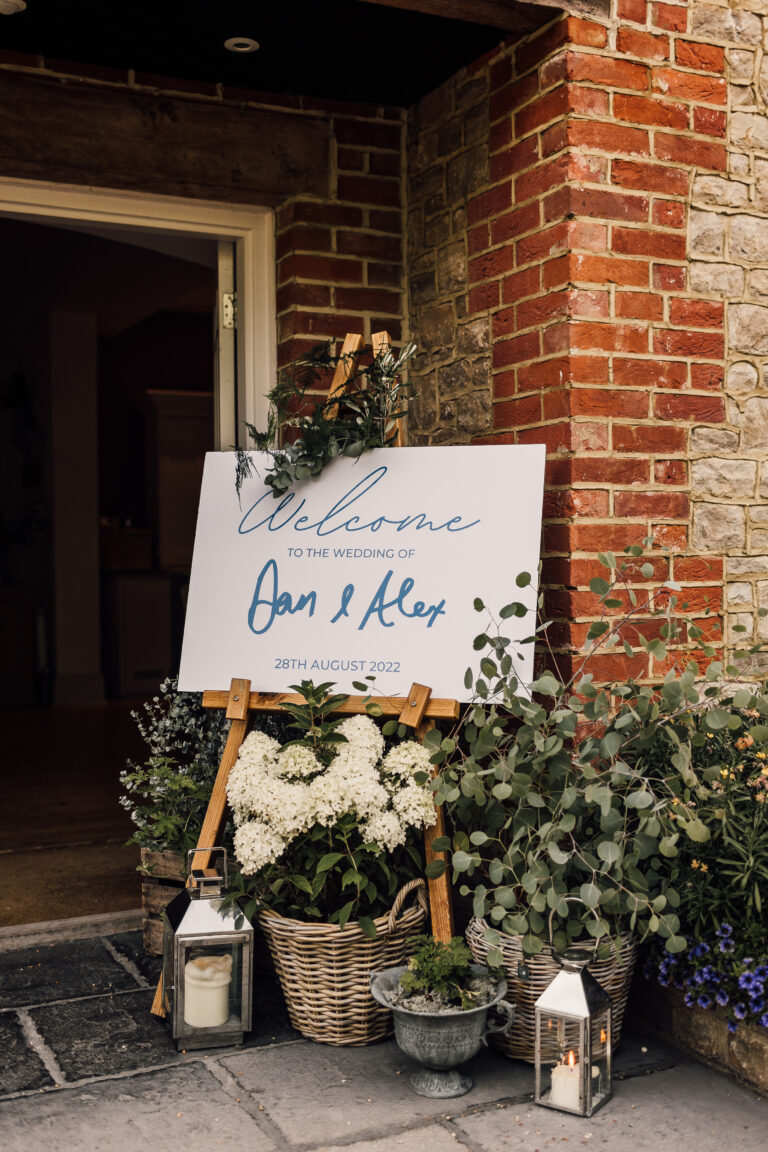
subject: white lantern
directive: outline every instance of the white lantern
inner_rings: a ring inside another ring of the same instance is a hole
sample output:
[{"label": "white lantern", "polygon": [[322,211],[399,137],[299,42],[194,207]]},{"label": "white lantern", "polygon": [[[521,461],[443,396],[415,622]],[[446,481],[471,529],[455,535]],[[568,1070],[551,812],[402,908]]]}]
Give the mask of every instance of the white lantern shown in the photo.
[{"label": "white lantern", "polygon": [[554,954],[562,969],[535,1003],[535,1103],[584,1116],[591,1116],[611,1095],[611,1050],[612,1000],[587,969],[587,965],[594,955],[592,951],[573,947]]},{"label": "white lantern", "polygon": [[191,850],[187,865],[194,856],[217,857],[218,867],[190,871],[188,885],[165,909],[162,990],[166,1019],[178,1049],[193,1049],[242,1043],[244,1034],[251,1029],[252,1005],[253,929],[237,905],[222,910],[227,884],[226,851],[221,848]]}]

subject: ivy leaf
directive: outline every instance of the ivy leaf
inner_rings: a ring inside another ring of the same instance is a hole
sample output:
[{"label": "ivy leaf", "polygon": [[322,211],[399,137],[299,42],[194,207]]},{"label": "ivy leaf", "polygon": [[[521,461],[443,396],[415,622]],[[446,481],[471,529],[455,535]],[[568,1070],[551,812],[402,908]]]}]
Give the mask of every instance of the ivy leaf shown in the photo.
[{"label": "ivy leaf", "polygon": [[424,869],[425,875],[428,879],[436,879],[443,875],[446,869],[446,863],[442,860],[435,860],[429,862]]},{"label": "ivy leaf", "polygon": [[375,923],[369,916],[360,916],[358,922],[359,926],[365,935],[372,939],[377,938],[377,928]]}]

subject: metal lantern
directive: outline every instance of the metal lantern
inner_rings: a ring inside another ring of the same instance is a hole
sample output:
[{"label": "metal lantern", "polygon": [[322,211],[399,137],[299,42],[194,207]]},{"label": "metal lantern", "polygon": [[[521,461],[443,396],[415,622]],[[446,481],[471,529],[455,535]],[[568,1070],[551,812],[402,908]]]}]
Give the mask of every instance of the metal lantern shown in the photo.
[{"label": "metal lantern", "polygon": [[611,1055],[612,1009],[610,997],[586,968],[594,954],[590,950],[573,947],[554,954],[562,969],[535,1003],[535,1103],[584,1116],[591,1116],[611,1095]]},{"label": "metal lantern", "polygon": [[166,1018],[171,1034],[179,1049],[194,1049],[242,1043],[244,1033],[251,1029],[254,930],[236,905],[223,912],[221,905],[227,888],[227,854],[223,848],[194,849],[187,856],[188,871],[193,857],[202,854],[211,860],[213,867],[189,872],[188,886],[165,908],[164,923],[162,993]]}]

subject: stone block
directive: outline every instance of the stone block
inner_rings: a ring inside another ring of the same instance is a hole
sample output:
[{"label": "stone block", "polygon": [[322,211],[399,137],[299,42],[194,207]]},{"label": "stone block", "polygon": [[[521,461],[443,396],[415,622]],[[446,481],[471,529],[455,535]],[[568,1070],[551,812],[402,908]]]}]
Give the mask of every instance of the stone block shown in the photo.
[{"label": "stone block", "polygon": [[768,574],[768,555],[753,555],[746,557],[728,557],[726,561],[728,576],[748,576]]},{"label": "stone block", "polygon": [[[749,151],[756,150],[764,151],[768,150],[768,118],[763,114],[755,112],[739,111],[732,114],[731,121],[731,141],[733,145]],[[734,89],[734,96],[737,92],[741,94],[752,92],[750,88]]]},{"label": "stone block", "polygon": [[729,608],[737,608],[746,607],[751,608],[753,605],[753,591],[751,583],[741,582],[735,582],[727,584],[726,591],[726,598]]},{"label": "stone block", "polygon": [[694,505],[693,522],[693,549],[700,552],[723,553],[732,548],[744,549],[746,530],[746,515],[743,507],[732,505],[700,502]]},{"label": "stone block", "polygon": [[463,140],[462,121],[457,118],[440,126],[437,133],[437,154],[439,158],[445,157],[457,151],[461,146]]},{"label": "stone block", "polygon": [[437,420],[437,406],[436,383],[434,372],[424,376],[413,376],[413,390],[409,400],[408,410],[410,427],[416,432],[423,432],[433,428]]},{"label": "stone block", "polygon": [[437,261],[438,291],[440,295],[453,294],[465,290],[467,285],[467,258],[466,247],[463,242],[456,242],[438,250]]},{"label": "stone block", "polygon": [[768,269],[764,268],[756,268],[749,271],[747,279],[747,294],[749,298],[764,302],[768,302]]},{"label": "stone block", "polygon": [[698,427],[693,429],[691,436],[691,447],[693,452],[698,453],[721,452],[737,452],[739,445],[739,437],[737,433],[727,429],[704,427]]},{"label": "stone block", "polygon": [[747,1079],[764,1092],[768,1092],[768,1029],[755,1027],[741,1027],[730,1037],[728,1063],[729,1067],[739,1075]]},{"label": "stone block", "polygon": [[758,215],[746,214],[739,214],[732,217],[730,221],[729,240],[729,254],[731,258],[753,263],[768,260],[768,231],[765,225],[765,220]]},{"label": "stone block", "polygon": [[754,493],[757,474],[757,462],[752,460],[738,460],[710,457],[693,461],[691,465],[691,482],[692,492],[697,496],[703,495],[712,497],[736,500],[745,497],[751,497]]},{"label": "stone block", "polygon": [[750,12],[736,11],[705,4],[696,4],[691,10],[691,32],[695,36],[708,41],[724,41],[737,46],[760,44],[762,37],[762,26],[759,17]]},{"label": "stone block", "polygon": [[486,139],[488,134],[488,101],[482,101],[467,109],[464,118],[464,134],[466,143],[470,144]]},{"label": "stone block", "polygon": [[690,251],[693,256],[722,256],[724,247],[725,219],[720,215],[710,212],[692,210],[690,216]]},{"label": "stone block", "polygon": [[758,77],[758,90],[763,104],[768,106],[768,60],[764,57],[762,61]]},{"label": "stone block", "polygon": [[754,159],[755,181],[755,188],[754,192],[756,209],[762,212],[768,212],[768,160],[756,157]]},{"label": "stone block", "polygon": [[730,613],[727,618],[727,638],[729,643],[738,646],[751,643],[753,635],[754,619],[752,613],[741,613]]},{"label": "stone block", "polygon": [[768,506],[762,504],[760,505],[753,505],[749,506],[749,513],[750,523],[754,526],[768,526]]},{"label": "stone block", "polygon": [[424,243],[430,247],[437,247],[448,239],[450,232],[450,217],[445,213],[433,218],[424,225]]},{"label": "stone block", "polygon": [[[768,452],[768,398],[760,397],[754,397],[747,400],[743,407],[743,412],[741,434],[741,447],[749,451],[757,451]],[[768,315],[768,308],[764,310]]]},{"label": "stone block", "polygon": [[419,347],[422,351],[431,351],[435,349],[443,349],[451,347],[454,336],[454,317],[451,302],[444,303],[422,308],[418,313],[417,319],[414,325],[415,338]]},{"label": "stone block", "polygon": [[755,108],[757,104],[756,90],[752,85],[740,87],[735,85],[730,88],[731,98],[731,103],[733,108]]},{"label": "stone block", "polygon": [[479,358],[472,363],[471,370],[471,382],[474,390],[482,388],[486,389],[490,396],[492,384],[491,358],[487,356]]},{"label": "stone block", "polygon": [[463,355],[471,355],[489,350],[491,344],[490,323],[486,316],[461,325],[458,330],[458,352]]},{"label": "stone block", "polygon": [[759,378],[757,369],[754,364],[747,361],[739,361],[729,366],[726,377],[726,387],[728,394],[739,400],[747,398],[759,389]]},{"label": "stone block", "polygon": [[727,54],[728,61],[730,65],[730,82],[736,84],[751,83],[754,77],[755,65],[755,52],[740,49],[730,49]]},{"label": "stone block", "polygon": [[729,159],[729,171],[736,176],[749,176],[749,157],[735,152],[730,154]]},{"label": "stone block", "polygon": [[725,207],[747,207],[749,203],[749,190],[747,185],[742,182],[731,180],[723,177],[709,176],[700,176],[694,179],[693,188],[693,202]]},{"label": "stone block", "polygon": [[753,530],[751,534],[751,546],[754,550],[759,551],[768,550],[768,530],[760,529],[758,530]]},{"label": "stone block", "polygon": [[409,283],[410,298],[412,304],[431,303],[435,297],[435,271],[432,269],[410,276]]},{"label": "stone block", "polygon": [[[768,307],[754,304],[730,304],[728,308],[728,323],[730,346],[733,351],[761,356],[768,355]],[[767,243],[768,241],[768,228],[764,228]]]},{"label": "stone block", "polygon": [[441,403],[455,398],[467,392],[470,386],[470,368],[467,359],[460,359],[437,370],[438,393]]},{"label": "stone block", "polygon": [[449,204],[465,200],[488,181],[488,146],[484,143],[474,145],[450,160],[447,165],[446,190]]},{"label": "stone block", "polygon": [[53,1087],[54,1081],[38,1056],[29,1045],[20,1020],[15,1013],[7,1012],[0,1015],[0,1081],[2,1094],[21,1091],[30,1091]]},{"label": "stone block", "polygon": [[768,463],[762,463],[759,492],[759,496],[768,498]]},{"label": "stone block", "polygon": [[737,265],[708,261],[695,261],[690,264],[690,284],[692,292],[704,294],[714,293],[730,298],[743,296],[745,276],[744,270]]},{"label": "stone block", "polygon": [[458,414],[457,423],[459,430],[469,436],[480,435],[492,431],[492,402],[489,390],[479,390],[461,398],[458,404]]}]

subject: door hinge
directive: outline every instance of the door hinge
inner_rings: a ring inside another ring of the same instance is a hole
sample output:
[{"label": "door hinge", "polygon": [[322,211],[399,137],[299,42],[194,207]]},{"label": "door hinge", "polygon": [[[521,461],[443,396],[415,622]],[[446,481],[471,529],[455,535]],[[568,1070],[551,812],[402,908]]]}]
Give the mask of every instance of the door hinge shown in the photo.
[{"label": "door hinge", "polygon": [[237,329],[237,297],[235,293],[222,293],[222,327],[225,329]]}]

